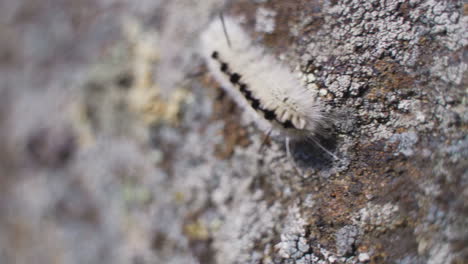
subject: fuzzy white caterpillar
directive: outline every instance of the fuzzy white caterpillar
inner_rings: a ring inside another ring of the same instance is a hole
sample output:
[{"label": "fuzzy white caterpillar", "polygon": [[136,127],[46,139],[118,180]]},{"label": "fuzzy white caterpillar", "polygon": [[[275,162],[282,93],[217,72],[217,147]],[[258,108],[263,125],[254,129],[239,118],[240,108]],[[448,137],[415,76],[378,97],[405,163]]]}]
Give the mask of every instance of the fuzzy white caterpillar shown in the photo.
[{"label": "fuzzy white caterpillar", "polygon": [[256,122],[260,128],[269,133],[273,131],[286,136],[287,147],[289,152],[289,137],[299,139],[304,137],[311,138],[317,134],[323,120],[322,107],[315,94],[303,86],[300,82],[291,72],[288,67],[281,64],[272,55],[268,54],[261,48],[253,44],[249,36],[233,18],[225,17],[225,28],[221,19],[215,19],[201,36],[202,53],[212,74],[222,86],[235,100],[241,106],[253,115]]}]

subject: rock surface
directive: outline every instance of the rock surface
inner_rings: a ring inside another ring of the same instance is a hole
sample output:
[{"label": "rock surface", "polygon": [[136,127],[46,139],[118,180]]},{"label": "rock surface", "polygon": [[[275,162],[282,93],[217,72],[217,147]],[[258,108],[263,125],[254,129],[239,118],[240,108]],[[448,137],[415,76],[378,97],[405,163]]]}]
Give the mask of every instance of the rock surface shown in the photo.
[{"label": "rock surface", "polygon": [[[468,4],[461,1],[412,0],[258,1],[142,1],[104,0],[96,1],[7,1],[0,4],[0,169],[0,263],[305,263],[396,263],[463,264],[468,258],[468,186],[467,87]],[[260,152],[265,136],[230,98],[223,95],[198,55],[197,36],[219,11],[239,18],[256,42],[291,67],[307,86],[316,90],[332,120],[329,137],[320,142],[339,158],[334,159],[315,144],[293,143],[293,162],[288,159],[282,138],[270,139]]]}]

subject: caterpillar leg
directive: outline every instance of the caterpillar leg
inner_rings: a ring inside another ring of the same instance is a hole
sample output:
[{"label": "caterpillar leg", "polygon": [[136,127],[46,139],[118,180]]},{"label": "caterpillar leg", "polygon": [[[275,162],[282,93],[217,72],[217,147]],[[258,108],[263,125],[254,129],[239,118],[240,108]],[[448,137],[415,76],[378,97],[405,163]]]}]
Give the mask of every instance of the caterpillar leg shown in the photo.
[{"label": "caterpillar leg", "polygon": [[263,150],[266,144],[266,143],[270,138],[270,137],[272,130],[269,130],[265,136],[262,142],[258,151],[260,152],[258,153],[262,153]]}]

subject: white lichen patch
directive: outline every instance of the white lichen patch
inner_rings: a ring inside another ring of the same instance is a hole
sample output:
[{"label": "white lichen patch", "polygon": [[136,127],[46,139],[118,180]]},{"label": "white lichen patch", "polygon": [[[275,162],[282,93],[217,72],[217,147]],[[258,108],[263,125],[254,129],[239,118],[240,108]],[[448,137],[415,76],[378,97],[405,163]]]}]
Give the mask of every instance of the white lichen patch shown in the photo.
[{"label": "white lichen patch", "polygon": [[400,153],[408,157],[414,155],[414,148],[413,150],[414,145],[418,142],[419,138],[418,135],[413,131],[409,131],[411,132],[406,132],[398,134],[393,135],[389,140],[389,143],[392,143],[399,142],[399,143],[396,155],[400,154]]},{"label": "white lichen patch", "polygon": [[268,33],[273,33],[275,29],[276,24],[275,20],[276,16],[276,11],[262,7],[259,7],[256,12],[256,18],[255,31],[259,32]]},{"label": "white lichen patch", "polygon": [[375,229],[381,231],[389,229],[393,229],[399,222],[398,214],[399,212],[399,206],[394,204],[388,203],[382,205],[376,204],[369,202],[367,206],[359,210],[353,219],[354,224],[360,227],[360,229],[367,230],[371,230]]},{"label": "white lichen patch", "polygon": [[306,223],[305,219],[301,217],[298,206],[294,206],[289,210],[286,222],[289,223],[288,224],[281,234],[281,242],[274,247],[278,249],[279,255],[284,258],[291,258],[298,259],[303,256],[308,251],[310,247],[307,240],[304,236],[305,236],[305,227]]}]

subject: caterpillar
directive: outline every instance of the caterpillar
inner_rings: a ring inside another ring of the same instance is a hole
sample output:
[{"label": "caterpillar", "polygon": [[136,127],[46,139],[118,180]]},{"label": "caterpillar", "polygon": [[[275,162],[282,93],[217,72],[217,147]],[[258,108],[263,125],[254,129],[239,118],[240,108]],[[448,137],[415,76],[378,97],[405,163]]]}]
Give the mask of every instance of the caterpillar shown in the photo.
[{"label": "caterpillar", "polygon": [[244,109],[251,114],[258,127],[268,133],[278,134],[286,137],[286,148],[290,156],[289,139],[312,139],[321,148],[334,157],[337,157],[324,148],[314,139],[321,131],[322,124],[324,120],[323,107],[316,93],[304,87],[288,67],[279,62],[274,56],[268,53],[262,48],[254,44],[250,37],[234,19],[230,17],[215,19],[201,35],[201,54],[205,60],[209,70],[227,93]]}]

